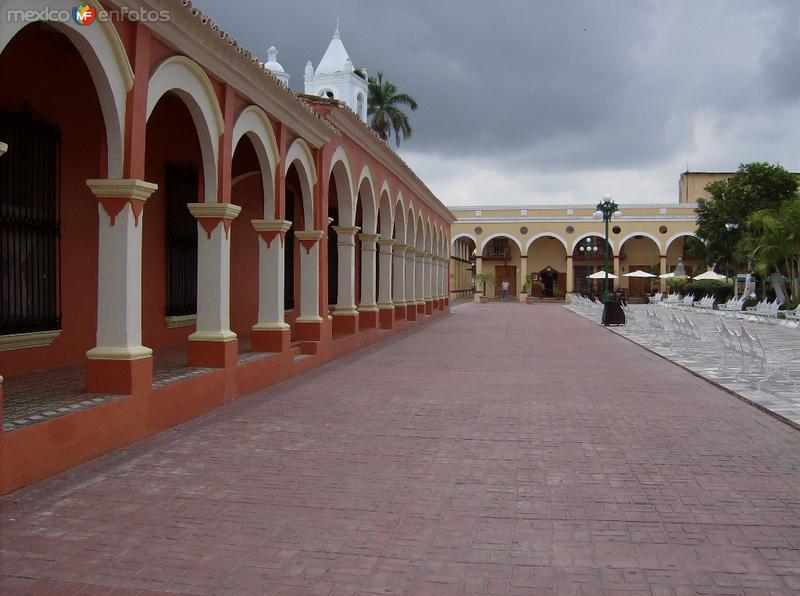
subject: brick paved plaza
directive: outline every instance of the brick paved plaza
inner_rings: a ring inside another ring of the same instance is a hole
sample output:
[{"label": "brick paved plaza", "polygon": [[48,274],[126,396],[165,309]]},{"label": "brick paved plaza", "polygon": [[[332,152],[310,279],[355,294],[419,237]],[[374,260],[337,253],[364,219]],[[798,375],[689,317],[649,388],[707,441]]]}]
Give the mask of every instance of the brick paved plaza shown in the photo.
[{"label": "brick paved plaza", "polygon": [[0,593],[114,594],[144,591],[207,594],[545,594],[789,594],[800,589],[800,432],[632,343],[556,305],[508,304],[462,304],[448,317],[221,408],[211,414],[2,499]]}]

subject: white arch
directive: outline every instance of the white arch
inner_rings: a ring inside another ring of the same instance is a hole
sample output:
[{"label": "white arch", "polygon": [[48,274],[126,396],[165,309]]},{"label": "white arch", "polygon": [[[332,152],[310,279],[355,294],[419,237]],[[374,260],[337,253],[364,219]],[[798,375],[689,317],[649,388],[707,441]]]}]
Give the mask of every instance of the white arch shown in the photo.
[{"label": "white arch", "polygon": [[147,114],[148,121],[161,96],[168,92],[173,92],[181,98],[191,113],[200,144],[203,163],[204,197],[205,202],[218,202],[218,193],[217,170],[219,141],[224,129],[223,117],[211,82],[204,70],[195,62],[184,56],[172,56],[162,61],[152,74],[148,83]]},{"label": "white arch", "polygon": [[264,196],[263,206],[265,219],[271,219],[275,217],[274,187],[274,178],[279,160],[279,152],[270,121],[266,113],[259,107],[252,105],[242,110],[236,120],[233,130],[231,155],[235,154],[237,146],[242,137],[246,135],[250,139],[257,155],[260,166]]},{"label": "white arch", "polygon": [[697,238],[697,234],[693,231],[685,231],[677,233],[670,237],[668,241],[664,244],[664,252],[659,254],[666,255],[673,241],[681,237],[691,236]]},{"label": "white arch", "polygon": [[456,241],[462,238],[466,237],[472,240],[476,247],[478,246],[477,237],[473,234],[469,232],[461,232],[452,236],[450,244],[452,249]]},{"label": "white arch", "polygon": [[[107,148],[108,178],[122,179],[124,160],[124,138],[127,94],[133,87],[134,75],[123,44],[112,22],[99,19],[90,26],[79,25],[71,18],[64,22],[47,21],[48,24],[67,36],[81,55],[89,71],[97,93],[105,126]],[[0,54],[21,29],[34,21],[26,19],[10,19],[14,11],[25,11],[38,17],[52,11],[67,11],[71,16],[75,3],[69,0],[9,0],[3,3],[3,21],[0,27]]]},{"label": "white arch", "polygon": [[618,242],[619,250],[621,252],[625,242],[630,239],[636,236],[641,236],[646,237],[652,240],[656,245],[660,256],[661,252],[661,245],[657,237],[650,233],[646,232],[634,232],[629,234],[624,237]]},{"label": "white arch", "polygon": [[425,222],[424,217],[421,208],[417,213],[417,219],[415,227],[416,233],[415,245],[418,250],[423,251],[425,250],[425,240],[426,242],[425,233],[426,235]]},{"label": "white arch", "polygon": [[[602,233],[594,232],[587,232],[577,237],[573,242],[571,250],[568,254],[570,255],[574,254],[575,249],[578,245],[580,241],[586,238],[591,237],[596,237],[604,240],[604,236]],[[608,242],[609,246],[614,254],[617,254],[614,244],[613,240],[609,238]]]},{"label": "white arch", "polygon": [[402,192],[399,192],[395,202],[394,236],[395,240],[399,243],[405,244],[406,240],[406,213],[403,200]]},{"label": "white arch", "polygon": [[287,151],[284,165],[284,175],[288,172],[289,168],[294,164],[297,169],[301,187],[304,218],[304,229],[308,231],[314,229],[314,212],[313,189],[316,182],[316,170],[312,152],[306,142],[302,139],[298,138],[292,144]]},{"label": "white arch", "polygon": [[431,220],[429,216],[426,219],[427,225],[425,242],[425,246],[424,250],[429,253],[433,253],[434,231],[433,225]]},{"label": "white arch", "polygon": [[336,186],[337,193],[339,224],[341,226],[350,226],[354,225],[354,220],[355,210],[354,206],[353,173],[350,157],[344,145],[339,145],[334,152],[331,159],[331,164],[328,176],[328,180],[333,175]]},{"label": "white arch", "polygon": [[482,255],[485,248],[492,239],[500,237],[510,238],[517,245],[522,255],[522,247],[521,243],[518,238],[508,233],[504,232],[498,232],[490,235],[485,238],[482,242],[480,248],[479,255]]},{"label": "white arch", "polygon": [[416,226],[417,222],[414,209],[413,201],[409,201],[409,206],[405,209],[408,216],[406,220],[406,224],[405,243],[410,246],[416,247]]},{"label": "white arch", "polygon": [[[357,194],[357,200],[361,198],[362,206],[362,232],[366,234],[376,234],[377,220],[376,214],[377,210],[376,203],[375,186],[373,181],[373,177],[368,166],[366,164],[362,169],[358,179]],[[362,186],[366,183],[369,197],[362,197],[361,192]],[[358,204],[354,204],[355,210]]]},{"label": "white arch", "polygon": [[388,184],[384,182],[378,202],[378,216],[379,228],[381,236],[386,239],[391,239],[394,219],[394,215],[392,207],[391,194],[390,195]]},{"label": "white arch", "polygon": [[543,237],[551,237],[556,239],[561,242],[564,247],[565,251],[569,254],[568,252],[569,250],[567,241],[561,236],[555,233],[549,232],[541,232],[534,235],[530,238],[528,240],[525,247],[525,255],[529,251],[530,247],[533,243],[536,240]]}]

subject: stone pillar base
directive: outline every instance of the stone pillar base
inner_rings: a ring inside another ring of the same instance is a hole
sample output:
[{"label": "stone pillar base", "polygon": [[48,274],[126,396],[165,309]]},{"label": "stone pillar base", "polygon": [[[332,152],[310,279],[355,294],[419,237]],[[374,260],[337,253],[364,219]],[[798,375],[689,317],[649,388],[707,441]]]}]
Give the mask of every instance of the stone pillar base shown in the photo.
[{"label": "stone pillar base", "polygon": [[394,316],[395,320],[404,320],[406,317],[406,304],[400,305],[395,304],[394,309]]},{"label": "stone pillar base", "polygon": [[426,306],[424,301],[416,302],[416,306],[417,314],[421,314],[424,315],[425,313],[425,308]]},{"label": "stone pillar base", "polygon": [[237,365],[238,358],[238,339],[235,338],[223,341],[193,340],[190,338],[188,344],[188,356],[189,366],[194,367],[223,368],[229,368]]},{"label": "stone pillar base", "polygon": [[431,300],[426,300],[424,306],[424,311],[426,315],[431,315],[433,311],[433,301]]},{"label": "stone pillar base", "polygon": [[350,335],[357,333],[359,326],[359,313],[355,311],[351,313],[338,313],[334,311],[333,316],[332,329],[334,334],[339,335],[345,334]]},{"label": "stone pillar base", "polygon": [[283,353],[289,350],[291,343],[291,329],[287,324],[287,327],[282,329],[263,329],[253,328],[251,335],[251,348],[253,352],[272,352]]},{"label": "stone pillar base", "polygon": [[297,341],[321,341],[322,333],[322,318],[312,320],[299,318],[294,322],[293,329],[293,338]]},{"label": "stone pillar base", "polygon": [[393,327],[394,317],[394,307],[381,307],[379,311],[379,323],[381,329],[390,329]]},{"label": "stone pillar base", "polygon": [[445,300],[445,308],[449,309],[450,303],[450,299],[451,298],[447,297],[443,300]]},{"label": "stone pillar base", "polygon": [[406,309],[406,316],[407,320],[412,321],[417,321],[417,306],[414,302],[410,304],[407,304]]},{"label": "stone pillar base", "polygon": [[368,329],[376,328],[378,326],[379,312],[377,309],[373,310],[359,311],[359,328],[363,330]]},{"label": "stone pillar base", "polygon": [[86,376],[87,392],[92,393],[131,395],[149,392],[152,388],[153,366],[152,355],[140,358],[127,360],[107,359],[87,359],[86,366]]}]

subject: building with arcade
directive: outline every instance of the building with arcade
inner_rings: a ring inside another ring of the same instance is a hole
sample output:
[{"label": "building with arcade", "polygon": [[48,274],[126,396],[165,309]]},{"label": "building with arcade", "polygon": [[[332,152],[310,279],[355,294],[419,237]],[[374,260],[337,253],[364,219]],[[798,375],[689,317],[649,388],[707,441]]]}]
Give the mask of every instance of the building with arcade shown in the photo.
[{"label": "building with arcade", "polygon": [[[264,64],[189,3],[176,0],[112,0],[89,25],[71,18],[73,4],[59,0],[11,0],[3,4],[0,41],[0,367],[4,424],[0,439],[0,492],[8,492],[181,422],[224,403],[436,317],[449,309],[448,256],[453,215],[386,143],[365,126],[363,86],[336,33],[321,76],[337,81],[336,94],[353,84],[350,95],[299,95],[289,90],[273,50]],[[135,19],[120,17],[123,9],[157,16]]]}]

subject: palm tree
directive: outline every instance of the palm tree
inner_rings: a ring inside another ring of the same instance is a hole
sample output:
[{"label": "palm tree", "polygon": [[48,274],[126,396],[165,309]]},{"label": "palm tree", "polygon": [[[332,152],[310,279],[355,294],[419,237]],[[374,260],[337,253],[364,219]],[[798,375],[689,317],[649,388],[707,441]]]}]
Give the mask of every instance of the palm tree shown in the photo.
[{"label": "palm tree", "polygon": [[370,77],[368,83],[368,114],[371,118],[370,126],[383,140],[388,142],[391,133],[394,132],[397,147],[400,146],[401,138],[406,139],[412,135],[412,129],[407,116],[398,106],[407,104],[413,112],[417,109],[418,105],[414,98],[404,93],[399,93],[397,87],[392,82],[383,80],[383,73],[378,71],[376,77]]}]

